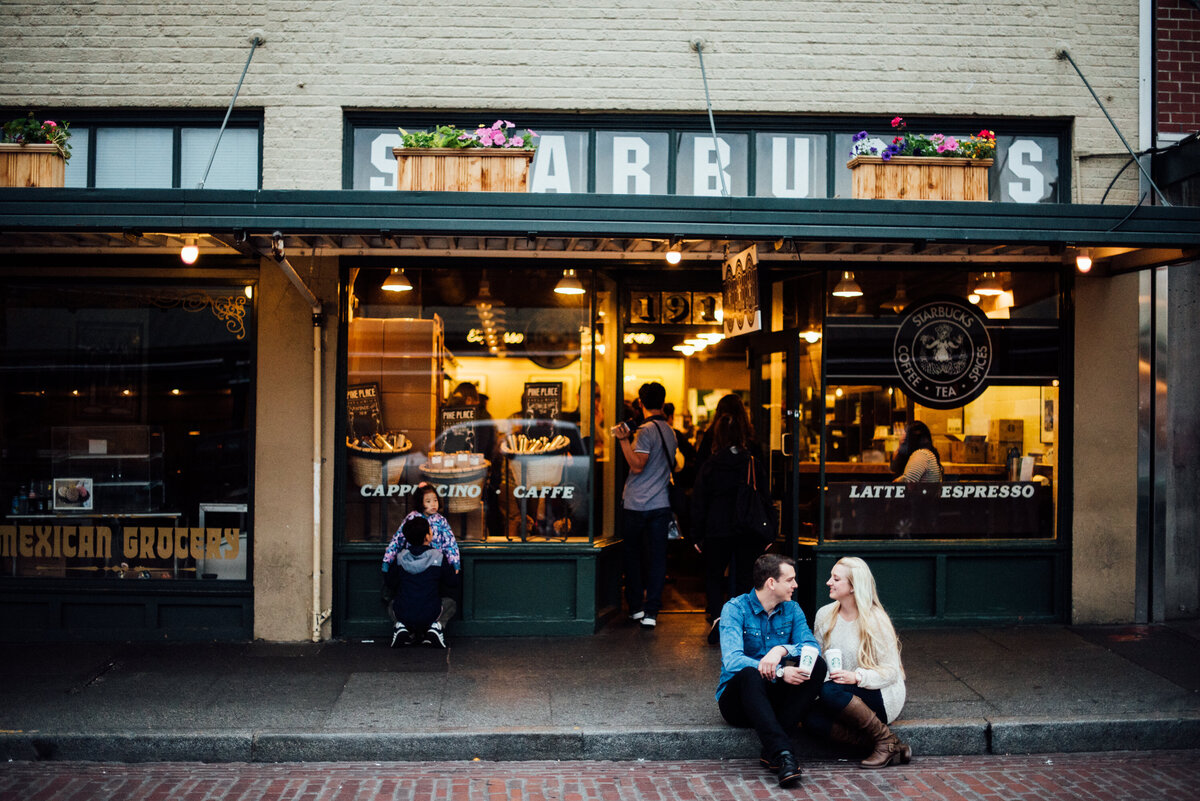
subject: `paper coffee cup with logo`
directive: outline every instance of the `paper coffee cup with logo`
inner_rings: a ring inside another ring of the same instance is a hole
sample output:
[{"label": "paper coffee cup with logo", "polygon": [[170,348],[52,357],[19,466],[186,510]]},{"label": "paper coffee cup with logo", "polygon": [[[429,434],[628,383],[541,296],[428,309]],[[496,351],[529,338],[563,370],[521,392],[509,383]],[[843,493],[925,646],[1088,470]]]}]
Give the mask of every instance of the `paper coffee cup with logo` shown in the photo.
[{"label": "paper coffee cup with logo", "polygon": [[843,669],[843,662],[842,651],[839,649],[828,649],[826,652],[826,660],[830,671],[839,671]]},{"label": "paper coffee cup with logo", "polygon": [[801,650],[798,667],[805,673],[811,673],[815,665],[815,661],[819,653],[818,649],[814,646],[804,645]]}]

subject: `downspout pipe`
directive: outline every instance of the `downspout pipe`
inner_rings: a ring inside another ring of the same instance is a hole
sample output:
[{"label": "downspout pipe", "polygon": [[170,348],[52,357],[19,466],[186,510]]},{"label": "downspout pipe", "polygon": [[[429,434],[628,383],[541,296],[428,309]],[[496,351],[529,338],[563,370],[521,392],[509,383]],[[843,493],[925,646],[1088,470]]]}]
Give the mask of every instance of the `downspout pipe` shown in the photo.
[{"label": "downspout pipe", "polygon": [[323,326],[325,316],[322,303],[303,281],[294,268],[286,259],[282,233],[277,231],[272,234],[271,258],[280,266],[285,275],[310,306],[312,313],[313,339],[312,377],[313,411],[312,468],[313,472],[312,541],[311,638],[313,642],[320,642],[322,625],[331,616],[331,608],[322,609],[321,598],[321,544],[322,526],[321,503],[323,493],[322,472],[323,406],[322,401]]}]

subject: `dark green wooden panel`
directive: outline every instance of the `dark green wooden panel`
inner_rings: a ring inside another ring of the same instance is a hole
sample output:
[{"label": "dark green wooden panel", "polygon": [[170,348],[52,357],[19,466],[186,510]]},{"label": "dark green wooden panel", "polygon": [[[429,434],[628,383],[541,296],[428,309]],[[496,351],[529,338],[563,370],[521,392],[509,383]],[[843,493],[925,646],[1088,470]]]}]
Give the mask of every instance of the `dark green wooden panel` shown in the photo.
[{"label": "dark green wooden panel", "polygon": [[578,607],[576,560],[523,559],[519,558],[473,560],[469,574],[473,604],[471,619],[482,621],[497,619],[524,619],[544,621],[576,620]]},{"label": "dark green wooden panel", "polygon": [[1053,555],[1032,555],[1008,556],[998,555],[976,557],[959,555],[947,557],[945,616],[956,618],[1002,618],[1016,620],[1023,618],[1043,618],[1055,615],[1054,592],[1055,571]]},{"label": "dark green wooden panel", "polygon": [[867,557],[867,561],[876,580],[879,597],[891,616],[904,618],[936,615],[937,561],[935,557],[908,558]]},{"label": "dark green wooden panel", "polygon": [[158,618],[157,628],[182,632],[188,630],[198,633],[209,633],[216,637],[223,633],[240,631],[246,627],[243,618],[245,608],[239,604],[195,604],[161,603],[157,605]]},{"label": "dark green wooden panel", "polygon": [[0,630],[7,632],[34,632],[58,626],[55,614],[58,605],[49,601],[35,602],[28,602],[10,601],[6,599],[0,603]]},{"label": "dark green wooden panel", "polygon": [[121,629],[146,629],[146,605],[142,603],[123,603],[112,601],[78,601],[71,599],[62,603],[62,618],[64,629],[91,631]]}]

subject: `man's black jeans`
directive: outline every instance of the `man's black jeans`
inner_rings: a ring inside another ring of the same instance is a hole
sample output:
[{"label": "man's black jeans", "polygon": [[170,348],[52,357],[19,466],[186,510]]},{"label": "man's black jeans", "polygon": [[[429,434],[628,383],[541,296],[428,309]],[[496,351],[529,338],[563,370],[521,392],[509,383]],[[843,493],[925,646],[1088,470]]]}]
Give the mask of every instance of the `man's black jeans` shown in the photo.
[{"label": "man's black jeans", "polygon": [[747,667],[738,672],[725,687],[718,701],[719,709],[724,719],[734,727],[754,727],[762,744],[764,756],[773,757],[783,750],[792,750],[791,738],[797,731],[798,724],[806,715],[820,693],[827,671],[823,658],[818,658],[810,678],[799,685],[786,684],[781,678],[771,683],[764,679],[755,667]]},{"label": "man's black jeans", "polygon": [[623,560],[625,576],[625,596],[630,614],[644,612],[646,617],[656,618],[662,606],[662,596],[665,584],[668,529],[672,516],[670,507],[646,511],[623,509],[621,534],[623,538]]}]

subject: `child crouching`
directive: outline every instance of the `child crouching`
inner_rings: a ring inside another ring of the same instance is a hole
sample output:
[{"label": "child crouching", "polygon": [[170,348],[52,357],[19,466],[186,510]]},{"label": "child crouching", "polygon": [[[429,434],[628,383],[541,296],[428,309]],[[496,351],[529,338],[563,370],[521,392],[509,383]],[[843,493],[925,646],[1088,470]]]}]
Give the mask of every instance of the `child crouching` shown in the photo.
[{"label": "child crouching", "polygon": [[386,581],[395,594],[388,610],[394,623],[391,646],[396,647],[420,641],[434,647],[446,648],[445,625],[457,611],[451,592],[458,582],[458,575],[440,550],[431,547],[432,534],[427,520],[419,515],[404,522],[403,531],[406,547],[402,549],[387,570]]}]

